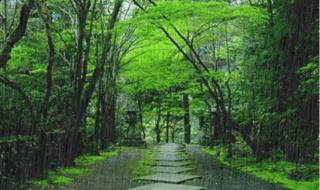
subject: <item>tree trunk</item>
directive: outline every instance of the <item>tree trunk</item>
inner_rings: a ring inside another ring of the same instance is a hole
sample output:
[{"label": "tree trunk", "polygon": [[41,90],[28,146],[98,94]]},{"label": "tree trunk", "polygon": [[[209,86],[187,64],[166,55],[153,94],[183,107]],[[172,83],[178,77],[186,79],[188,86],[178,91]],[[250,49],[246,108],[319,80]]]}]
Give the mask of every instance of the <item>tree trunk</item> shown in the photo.
[{"label": "tree trunk", "polygon": [[169,141],[169,136],[170,122],[170,112],[167,112],[166,119],[166,143],[170,142]]},{"label": "tree trunk", "polygon": [[140,125],[143,135],[143,139],[147,138],[146,137],[145,126],[144,128],[143,121],[143,117],[142,102],[141,97],[142,96],[138,95],[138,101],[139,117]]},{"label": "tree trunk", "polygon": [[171,133],[171,140],[173,144],[175,141],[175,128],[173,125],[171,129],[172,130]]},{"label": "tree trunk", "polygon": [[155,123],[156,140],[157,143],[160,143],[161,139],[161,131],[160,127],[161,115],[161,103],[160,94],[158,97],[157,108],[157,110],[155,120],[156,120]]},{"label": "tree trunk", "polygon": [[101,130],[100,132],[101,120],[101,111],[102,97],[103,97],[101,93],[101,81],[100,81],[98,93],[97,92],[98,98],[96,106],[96,110],[95,127],[94,139],[95,143],[95,153],[98,154],[99,154],[100,150],[100,136]]},{"label": "tree trunk", "polygon": [[37,157],[36,162],[38,165],[39,166],[35,168],[36,170],[35,176],[33,176],[40,179],[44,179],[48,177],[48,167],[49,163],[48,162],[47,145],[47,137],[45,133],[41,132],[39,139],[39,149],[37,152]]},{"label": "tree trunk", "polygon": [[[87,15],[89,10],[91,6],[87,6],[86,9],[80,8],[82,10],[81,14],[77,14],[79,23],[79,29],[78,42],[74,79],[74,92],[73,107],[74,115],[73,115],[71,128],[68,133],[66,146],[66,161],[65,165],[73,165],[73,160],[79,150],[80,146],[79,142],[81,142],[80,135],[79,131],[84,123],[86,115],[87,108],[89,104],[96,86],[96,84],[100,78],[103,71],[103,68],[107,60],[111,46],[110,42],[112,37],[112,30],[114,27],[118,17],[123,1],[120,0],[115,3],[112,14],[109,18],[107,26],[107,32],[104,39],[103,46],[103,50],[100,61],[97,65],[94,70],[90,81],[87,88],[84,88],[85,79],[87,67],[86,63],[89,58],[89,54],[88,49],[91,43],[87,44],[87,49],[84,48],[84,40],[89,41],[89,43],[91,38],[93,27],[93,19],[91,19],[90,28],[89,34],[86,34],[86,28]],[[98,1],[94,1],[93,12],[95,11],[95,3]],[[114,114],[111,107],[111,115]],[[111,136],[111,142],[115,139]],[[112,119],[108,118],[112,123]],[[94,15],[91,15],[92,18]]]},{"label": "tree trunk", "polygon": [[102,113],[103,117],[101,121],[101,138],[100,136],[101,144],[101,148],[103,149],[107,148],[108,144],[110,144],[115,143],[116,139],[116,122],[115,124],[116,118],[116,95],[114,91],[110,89],[107,89],[107,91],[105,95],[107,98],[104,97],[102,101]]},{"label": "tree trunk", "polygon": [[190,121],[189,104],[189,96],[186,94],[183,95],[183,100],[184,116],[184,140],[186,144],[189,144],[191,141],[191,132]]},{"label": "tree trunk", "polygon": [[107,131],[107,142],[110,143],[115,143],[116,141],[116,125],[115,121],[116,111],[116,97],[114,97],[114,98],[111,102],[110,106],[107,110],[107,111],[105,115],[106,119]]}]

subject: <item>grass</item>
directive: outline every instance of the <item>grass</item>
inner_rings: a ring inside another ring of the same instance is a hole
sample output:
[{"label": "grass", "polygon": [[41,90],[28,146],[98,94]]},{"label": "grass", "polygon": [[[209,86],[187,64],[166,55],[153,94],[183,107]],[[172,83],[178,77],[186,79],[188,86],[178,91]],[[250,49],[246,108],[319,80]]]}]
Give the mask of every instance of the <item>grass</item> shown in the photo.
[{"label": "grass", "polygon": [[252,175],[260,179],[273,183],[279,183],[284,187],[293,190],[319,190],[319,185],[318,164],[307,164],[299,166],[299,170],[303,172],[303,178],[299,180],[290,178],[289,175],[296,167],[295,163],[293,163],[283,160],[276,160],[270,159],[259,162],[256,162],[254,157],[250,156],[241,157],[236,155],[230,160],[226,159],[226,150],[217,147],[215,148],[203,148],[203,151],[208,154],[214,156],[223,164],[235,168]]},{"label": "grass", "polygon": [[28,182],[32,187],[45,188],[49,186],[48,180],[46,179],[44,180],[32,180]]},{"label": "grass", "polygon": [[90,170],[89,168],[79,167],[65,167],[67,168],[62,167],[60,168],[58,168],[55,173],[62,174],[60,175],[73,176],[79,176],[83,174],[83,173],[87,173],[91,171]]},{"label": "grass", "polygon": [[51,185],[58,186],[67,186],[73,183],[75,179],[82,176],[90,173],[91,172],[91,168],[90,166],[100,161],[102,161],[114,156],[118,155],[120,151],[120,148],[115,148],[113,149],[104,151],[99,154],[101,155],[96,155],[88,154],[80,156],[75,159],[75,166],[73,167],[60,167],[49,171],[48,174],[48,178],[43,180],[32,180],[28,182],[32,187],[37,188],[43,189],[47,188]]},{"label": "grass", "polygon": [[132,174],[133,178],[136,178],[140,176],[151,174],[152,172],[149,170],[147,169],[151,167],[152,166],[147,164],[150,163],[154,161],[155,152],[153,152],[149,149],[145,149],[143,150],[142,151],[141,158],[136,165],[133,165],[130,169],[130,170]]},{"label": "grass", "polygon": [[109,151],[105,151],[100,153],[100,155],[84,155],[76,158],[75,160],[75,164],[81,166],[86,166],[91,165],[97,162],[98,161],[105,160],[107,158],[118,155],[118,149],[114,149],[116,150]]},{"label": "grass", "polygon": [[60,175],[51,175],[50,177],[49,175],[48,182],[48,183],[60,186],[65,186],[70,184],[75,181],[74,180],[73,178]]}]

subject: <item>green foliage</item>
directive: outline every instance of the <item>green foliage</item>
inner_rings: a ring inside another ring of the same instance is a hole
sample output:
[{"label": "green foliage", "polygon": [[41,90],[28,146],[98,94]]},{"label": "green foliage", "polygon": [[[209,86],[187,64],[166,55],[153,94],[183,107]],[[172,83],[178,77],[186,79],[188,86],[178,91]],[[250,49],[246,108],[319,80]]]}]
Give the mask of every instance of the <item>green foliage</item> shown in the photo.
[{"label": "green foliage", "polygon": [[136,178],[141,176],[148,175],[152,173],[149,169],[153,166],[150,165],[151,162],[153,162],[155,156],[155,152],[151,151],[150,147],[149,149],[141,150],[141,159],[134,165],[130,167],[130,171],[133,178]]},{"label": "green foliage", "polygon": [[84,155],[76,158],[75,161],[76,165],[82,166],[91,165],[97,162],[98,161],[105,160],[107,158],[118,155],[119,151],[119,149],[116,149],[112,151],[105,151],[101,153],[99,154],[101,155]]},{"label": "green foliage", "polygon": [[[255,23],[260,23],[265,21],[266,17],[265,13],[261,10],[255,7],[249,6],[231,6],[227,3],[223,2],[217,2],[213,1],[209,2],[179,1],[174,1],[169,3],[169,6],[167,1],[158,1],[158,6],[149,8],[147,13],[142,14],[137,17],[137,19],[145,21],[145,20],[164,24],[169,25],[172,23],[180,23],[182,24],[184,20],[190,18],[190,22],[195,23],[206,23],[217,22],[215,23],[236,19],[247,19]],[[192,26],[184,29],[192,30],[192,29],[196,30],[198,26],[194,26],[190,25]],[[164,14],[167,18],[163,17]]]},{"label": "green foliage", "polygon": [[[255,7],[245,6],[235,7],[223,2],[196,2],[192,1],[188,2],[175,1],[171,2],[163,1],[158,1],[156,6],[151,6],[147,12],[141,13],[134,17],[130,24],[139,26],[135,33],[136,36],[143,39],[138,48],[134,49],[126,58],[128,60],[134,59],[133,63],[129,64],[125,69],[124,76],[131,81],[139,81],[139,85],[129,85],[133,87],[125,87],[127,92],[133,89],[140,91],[144,89],[155,89],[159,90],[169,88],[172,86],[176,86],[189,81],[191,75],[196,76],[196,74],[189,71],[189,67],[182,61],[182,56],[161,32],[157,27],[159,24],[163,26],[168,26],[167,30],[171,32],[174,37],[178,36],[173,31],[171,23],[176,26],[180,32],[196,33],[204,28],[209,27],[215,23],[219,24],[238,19],[242,20],[241,23],[246,21],[258,24],[264,23],[266,19],[265,13],[261,10]],[[204,38],[197,39],[194,43],[200,45],[204,43],[208,43],[208,39],[215,39],[219,37],[209,30],[203,34]],[[203,74],[207,77],[221,79],[224,74],[218,71],[213,71],[208,74]],[[185,44],[178,38],[174,39],[180,43]],[[235,37],[238,42],[242,39]],[[123,25],[128,24],[128,21],[126,21]],[[184,47],[187,52],[189,48]]]},{"label": "green foliage", "polygon": [[43,188],[47,188],[49,185],[48,180],[44,179],[46,180],[33,180],[29,181],[29,184],[34,187]]},{"label": "green foliage", "polygon": [[49,183],[54,184],[52,185],[65,186],[70,185],[74,180],[72,178],[64,176],[50,175],[49,173],[49,177],[48,179]]},{"label": "green foliage", "polygon": [[[178,86],[188,81],[193,73],[191,69],[182,59],[176,51],[175,48],[166,42],[158,42],[156,45],[152,40],[143,42],[143,48],[138,48],[134,50],[125,58],[124,62],[131,60],[133,61],[125,67],[122,76],[129,81],[133,82],[133,84],[130,84],[123,87],[126,93],[131,93],[142,92],[148,90],[160,90],[169,88],[174,86]],[[153,53],[157,51],[157,54]]]},{"label": "green foliage", "polygon": [[42,32],[34,32],[34,33],[23,40],[18,46],[14,48],[11,55],[12,57],[9,61],[8,66],[6,69],[10,72],[33,72],[33,74],[42,74],[46,71],[47,57],[46,37],[44,33]]},{"label": "green foliage", "polygon": [[315,95],[317,95],[319,92],[319,67],[318,63],[319,63],[318,57],[311,59],[309,63],[308,64],[304,66],[299,68],[297,72],[301,75],[300,85],[299,88],[302,93],[307,95],[309,97]]},{"label": "green foliage", "polygon": [[57,169],[57,173],[62,174],[60,175],[75,176],[84,175],[82,174],[87,173],[90,171],[86,168],[74,167],[68,168],[68,167],[66,168],[59,168]]}]

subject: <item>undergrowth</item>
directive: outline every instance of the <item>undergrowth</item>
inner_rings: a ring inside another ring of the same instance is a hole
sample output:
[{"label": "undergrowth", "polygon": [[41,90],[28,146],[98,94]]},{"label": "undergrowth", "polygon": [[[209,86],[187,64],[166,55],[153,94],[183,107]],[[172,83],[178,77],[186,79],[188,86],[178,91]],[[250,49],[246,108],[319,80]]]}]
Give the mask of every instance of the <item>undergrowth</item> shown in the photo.
[{"label": "undergrowth", "polygon": [[138,163],[129,168],[132,174],[133,178],[136,178],[140,176],[147,175],[151,173],[149,169],[151,167],[150,162],[151,164],[154,160],[155,152],[154,152],[150,149],[144,149],[141,154],[141,158],[138,162]]},{"label": "undergrowth", "polygon": [[85,154],[80,156],[75,159],[75,166],[73,167],[61,167],[54,169],[50,170],[48,173],[48,177],[47,179],[39,180],[32,180],[27,183],[33,188],[42,189],[43,189],[47,188],[52,185],[55,186],[67,186],[73,183],[76,178],[89,174],[92,170],[90,166],[100,161],[102,161],[114,156],[117,156],[120,152],[120,148],[112,148],[114,149],[107,150],[100,153],[100,155]]}]

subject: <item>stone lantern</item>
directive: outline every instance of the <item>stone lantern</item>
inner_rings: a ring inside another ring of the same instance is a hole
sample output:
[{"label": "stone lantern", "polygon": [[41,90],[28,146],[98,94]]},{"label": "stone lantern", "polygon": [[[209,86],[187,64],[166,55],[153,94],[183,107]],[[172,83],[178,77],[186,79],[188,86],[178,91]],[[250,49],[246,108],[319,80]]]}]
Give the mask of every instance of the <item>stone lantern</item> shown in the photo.
[{"label": "stone lantern", "polygon": [[141,132],[141,127],[139,127],[138,116],[139,112],[136,106],[134,105],[129,105],[128,107],[127,105],[126,117],[126,121],[128,125],[126,137],[124,139],[123,144],[127,145],[128,146],[135,146],[146,145],[145,141],[143,140],[141,135],[142,131]]},{"label": "stone lantern", "polygon": [[128,109],[127,112],[127,122],[128,126],[127,135],[128,138],[134,138],[141,135],[138,134],[137,135],[137,131],[140,131],[138,130],[137,129],[137,117],[138,111],[135,109]]}]

